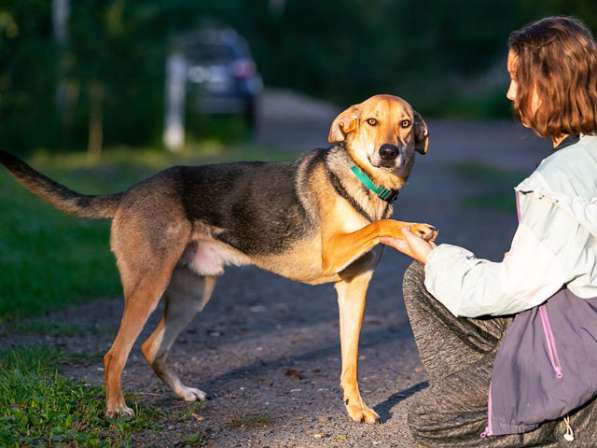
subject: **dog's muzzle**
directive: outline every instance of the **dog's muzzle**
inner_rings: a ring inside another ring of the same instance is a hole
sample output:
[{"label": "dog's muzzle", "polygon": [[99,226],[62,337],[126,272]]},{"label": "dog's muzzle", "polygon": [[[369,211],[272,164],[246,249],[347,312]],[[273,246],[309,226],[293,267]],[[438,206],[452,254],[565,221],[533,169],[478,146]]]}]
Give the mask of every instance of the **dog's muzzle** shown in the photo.
[{"label": "dog's muzzle", "polygon": [[392,169],[399,168],[402,164],[401,150],[398,146],[390,144],[384,144],[380,146],[380,147],[375,157],[373,158],[374,162],[374,166]]}]

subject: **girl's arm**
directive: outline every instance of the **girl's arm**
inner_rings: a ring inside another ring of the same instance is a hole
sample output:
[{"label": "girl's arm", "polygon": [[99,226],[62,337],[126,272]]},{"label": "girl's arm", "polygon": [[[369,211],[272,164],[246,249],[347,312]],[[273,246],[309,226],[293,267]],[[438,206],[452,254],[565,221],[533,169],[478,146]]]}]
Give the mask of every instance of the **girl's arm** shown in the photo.
[{"label": "girl's arm", "polygon": [[498,315],[513,314],[533,307],[543,302],[575,276],[569,266],[574,266],[573,261],[581,257],[580,248],[586,247],[582,240],[590,239],[590,234],[570,215],[559,209],[551,200],[536,193],[531,193],[509,252],[502,262],[493,262],[475,257],[473,253],[463,248],[446,244],[439,245],[428,253],[425,268],[425,287],[456,316],[475,317],[485,315]]}]

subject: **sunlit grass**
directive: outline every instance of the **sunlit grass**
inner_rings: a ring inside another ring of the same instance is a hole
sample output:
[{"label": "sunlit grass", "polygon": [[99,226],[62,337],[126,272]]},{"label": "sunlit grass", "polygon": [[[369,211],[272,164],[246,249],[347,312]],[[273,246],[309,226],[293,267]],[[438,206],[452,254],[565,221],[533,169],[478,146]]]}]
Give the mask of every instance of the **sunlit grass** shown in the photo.
[{"label": "sunlit grass", "polygon": [[33,348],[20,348],[0,353],[0,446],[7,447],[38,446],[78,446],[87,447],[110,446],[130,446],[131,434],[154,426],[163,416],[159,409],[133,404],[137,417],[125,419],[104,419],[104,401],[102,388],[87,386],[79,382],[68,379],[60,374],[59,366],[66,363],[77,363],[86,360],[44,347]]},{"label": "sunlit grass", "polygon": [[16,320],[6,324],[0,329],[3,333],[17,333],[26,335],[47,336],[58,336],[73,337],[91,333],[97,333],[101,327],[91,326],[85,326],[75,323],[38,320]]}]

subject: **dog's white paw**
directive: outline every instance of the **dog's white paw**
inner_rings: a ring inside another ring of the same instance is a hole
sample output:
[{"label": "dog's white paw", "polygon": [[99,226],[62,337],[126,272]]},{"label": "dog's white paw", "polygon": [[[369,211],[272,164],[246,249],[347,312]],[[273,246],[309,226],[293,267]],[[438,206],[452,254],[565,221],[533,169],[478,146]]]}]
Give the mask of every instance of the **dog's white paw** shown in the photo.
[{"label": "dog's white paw", "polygon": [[105,414],[107,418],[129,417],[133,417],[135,414],[133,410],[124,403],[122,403],[117,406],[112,407],[107,409]]},{"label": "dog's white paw", "polygon": [[346,400],[345,402],[346,408],[349,415],[352,420],[359,423],[375,424],[380,422],[380,418],[378,414],[373,410],[363,404],[358,404],[354,405],[350,404],[346,404]]},{"label": "dog's white paw", "polygon": [[194,401],[205,401],[207,398],[207,394],[203,391],[199,389],[183,386],[181,386],[176,392],[177,396],[183,400],[191,402]]}]

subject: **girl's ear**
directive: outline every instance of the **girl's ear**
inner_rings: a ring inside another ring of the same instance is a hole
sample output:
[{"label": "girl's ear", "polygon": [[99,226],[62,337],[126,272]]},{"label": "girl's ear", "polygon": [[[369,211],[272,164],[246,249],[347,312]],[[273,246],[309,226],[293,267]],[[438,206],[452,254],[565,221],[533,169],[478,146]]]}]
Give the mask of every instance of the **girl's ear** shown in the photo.
[{"label": "girl's ear", "polygon": [[414,121],[413,130],[414,134],[415,150],[421,154],[425,155],[428,151],[429,143],[429,137],[428,128],[426,123],[420,114],[416,111],[414,111]]}]

